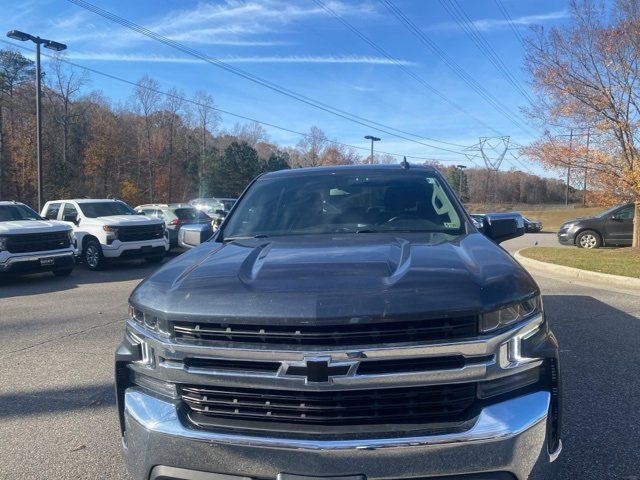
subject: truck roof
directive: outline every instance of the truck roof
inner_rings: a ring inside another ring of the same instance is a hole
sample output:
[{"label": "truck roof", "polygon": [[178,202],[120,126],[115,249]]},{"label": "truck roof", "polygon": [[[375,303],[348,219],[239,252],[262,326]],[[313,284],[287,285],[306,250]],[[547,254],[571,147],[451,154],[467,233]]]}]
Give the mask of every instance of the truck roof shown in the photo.
[{"label": "truck roof", "polygon": [[351,171],[355,173],[374,172],[378,172],[405,171],[409,172],[413,171],[424,172],[433,172],[437,170],[434,167],[426,165],[411,165],[407,168],[400,164],[389,164],[385,165],[350,165],[330,166],[312,167],[298,168],[268,172],[262,176],[267,177],[294,176],[312,174],[327,174],[331,172],[347,172]]},{"label": "truck roof", "polygon": [[63,199],[51,200],[46,203],[68,202],[75,202],[80,204],[83,203],[107,202],[111,202],[122,201],[118,199],[91,199],[85,198],[79,199],[75,198],[77,199]]}]

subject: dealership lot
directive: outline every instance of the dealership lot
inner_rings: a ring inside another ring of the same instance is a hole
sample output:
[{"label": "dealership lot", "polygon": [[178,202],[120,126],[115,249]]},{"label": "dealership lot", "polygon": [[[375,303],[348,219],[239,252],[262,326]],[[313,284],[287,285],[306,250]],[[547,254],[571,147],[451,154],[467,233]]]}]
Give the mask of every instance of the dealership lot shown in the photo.
[{"label": "dealership lot", "polygon": [[[157,267],[131,261],[102,272],[91,272],[81,265],[69,278],[53,278],[50,274],[0,281],[0,354],[3,366],[0,376],[0,438],[4,454],[0,459],[0,478],[128,479],[120,457],[113,391],[113,351],[120,340],[127,309],[127,297],[138,282]],[[634,420],[640,407],[640,385],[637,380],[637,339],[640,334],[640,298],[627,293],[602,290],[593,286],[572,283],[535,274],[543,292],[547,314],[560,340],[564,383],[564,435],[565,449],[560,461],[560,479],[640,479],[640,452],[637,448],[640,426]],[[510,250],[532,245],[556,245],[554,234],[532,234],[506,243]]]}]

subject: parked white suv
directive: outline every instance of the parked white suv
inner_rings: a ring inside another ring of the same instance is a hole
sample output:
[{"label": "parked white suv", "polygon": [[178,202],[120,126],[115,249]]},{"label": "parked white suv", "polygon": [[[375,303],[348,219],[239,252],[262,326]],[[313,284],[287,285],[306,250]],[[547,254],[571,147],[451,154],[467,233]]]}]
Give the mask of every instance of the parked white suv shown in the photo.
[{"label": "parked white suv", "polygon": [[75,233],[79,255],[91,270],[98,270],[104,267],[106,259],[143,257],[150,263],[160,262],[170,247],[163,220],[141,216],[123,201],[108,199],[73,199],[48,201],[42,211],[42,216],[52,220],[56,219],[71,225]]},{"label": "parked white suv", "polygon": [[39,271],[51,271],[57,276],[66,276],[72,272],[74,265],[74,239],[73,230],[67,225],[61,222],[45,220],[33,210],[24,204],[12,201],[0,201],[0,273],[31,273]]}]

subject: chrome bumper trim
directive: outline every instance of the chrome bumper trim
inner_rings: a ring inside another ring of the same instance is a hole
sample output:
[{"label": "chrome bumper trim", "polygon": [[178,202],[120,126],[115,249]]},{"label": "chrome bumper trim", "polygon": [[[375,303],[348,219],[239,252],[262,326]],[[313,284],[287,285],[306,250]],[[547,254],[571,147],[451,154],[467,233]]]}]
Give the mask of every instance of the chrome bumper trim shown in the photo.
[{"label": "chrome bumper trim", "polygon": [[26,262],[37,261],[43,258],[63,258],[68,256],[73,258],[75,253],[71,250],[69,250],[61,253],[56,251],[52,251],[55,253],[49,253],[46,251],[42,252],[38,252],[38,255],[30,254],[23,256],[17,256],[9,257],[4,263],[0,264],[0,268],[5,268],[16,263],[21,263]]},{"label": "chrome bumper trim", "polygon": [[314,450],[365,450],[411,446],[421,446],[455,444],[474,442],[495,441],[512,438],[546,420],[550,403],[550,393],[545,391],[535,392],[486,407],[481,412],[475,424],[468,431],[437,435],[395,438],[340,440],[320,440],[288,439],[214,432],[188,428],[180,421],[175,405],[134,388],[126,390],[124,404],[125,416],[133,420],[150,432],[185,438],[189,440],[222,444]]}]

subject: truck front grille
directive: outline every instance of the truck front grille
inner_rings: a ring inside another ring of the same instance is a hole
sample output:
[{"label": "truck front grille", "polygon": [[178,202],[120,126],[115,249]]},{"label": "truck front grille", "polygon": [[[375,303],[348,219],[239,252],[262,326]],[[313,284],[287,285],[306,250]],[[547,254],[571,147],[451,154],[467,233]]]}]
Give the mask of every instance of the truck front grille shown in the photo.
[{"label": "truck front grille", "polygon": [[242,388],[215,386],[186,386],[181,389],[181,396],[188,409],[189,418],[197,425],[205,427],[214,419],[229,419],[237,421],[268,422],[315,426],[371,425],[392,425],[414,423],[461,421],[476,399],[476,383],[365,390],[299,391]]},{"label": "truck front grille", "polygon": [[214,323],[174,322],[173,329],[176,339],[221,342],[234,342],[254,344],[267,344],[324,346],[328,347],[354,345],[367,345],[453,339],[477,336],[477,316],[465,316],[465,317],[407,320],[361,323],[347,323],[328,325],[320,323],[308,325],[263,325],[223,322]]},{"label": "truck front grille", "polygon": [[18,253],[37,252],[69,248],[70,241],[68,232],[63,231],[61,232],[36,233],[12,235],[8,236],[7,246],[7,250],[12,253]]},{"label": "truck front grille", "polygon": [[118,227],[118,239],[123,242],[143,241],[146,240],[161,239],[164,233],[162,224],[153,224],[155,225],[129,226]]}]

